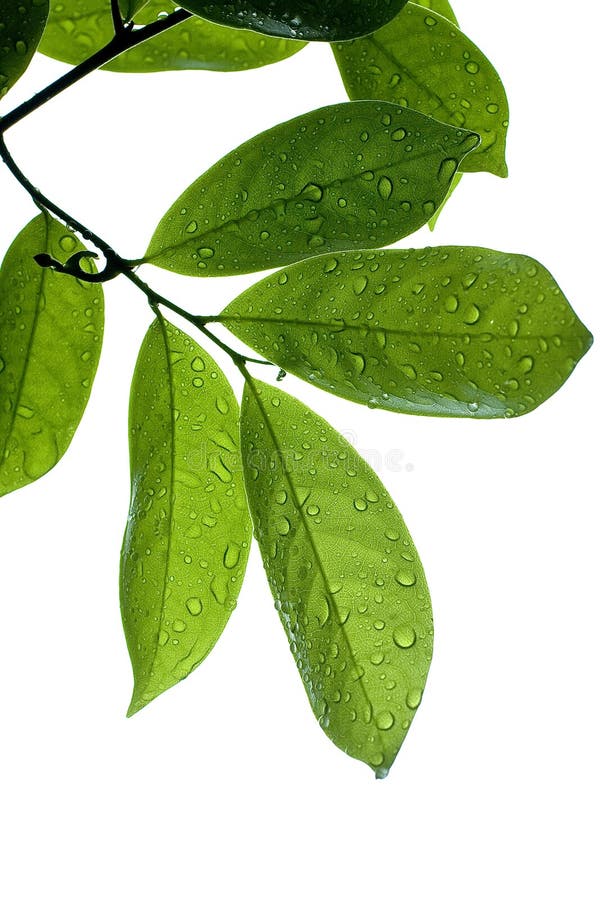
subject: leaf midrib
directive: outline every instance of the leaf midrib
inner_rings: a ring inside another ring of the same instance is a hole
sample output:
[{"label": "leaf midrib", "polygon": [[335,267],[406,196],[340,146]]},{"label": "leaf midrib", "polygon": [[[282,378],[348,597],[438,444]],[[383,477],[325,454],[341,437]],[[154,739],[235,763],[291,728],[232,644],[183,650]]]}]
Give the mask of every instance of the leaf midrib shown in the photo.
[{"label": "leaf midrib", "polygon": [[168,386],[170,405],[169,413],[171,437],[171,449],[169,465],[169,525],[163,577],[163,586],[161,594],[161,612],[160,619],[153,644],[153,652],[149,675],[145,685],[146,691],[150,685],[155,675],[154,668],[159,652],[159,637],[164,622],[166,605],[165,601],[173,532],[173,516],[175,493],[173,488],[174,482],[175,460],[175,402],[172,366],[170,361],[167,330],[165,320],[158,311],[156,320],[159,326],[165,353],[168,375]]},{"label": "leaf midrib", "polygon": [[[179,251],[191,245],[197,245],[198,241],[220,233],[232,225],[239,225],[247,220],[256,213],[260,214],[274,210],[283,203],[287,204],[302,198],[302,192],[287,196],[282,196],[268,204],[259,208],[253,208],[242,216],[230,218],[226,221],[207,231],[197,232],[181,241],[164,246],[154,254],[144,256],[138,263],[151,263],[174,250]],[[396,166],[401,166],[401,162],[397,161],[383,165],[367,168],[358,173],[353,173],[343,178],[334,179],[328,182],[320,183],[324,192],[336,186],[359,180],[365,172],[370,171],[375,175],[387,171]],[[440,150],[440,157],[445,158],[447,150],[435,143],[429,148],[425,148],[424,152],[409,157],[409,164],[432,155],[436,150]],[[464,131],[464,138],[473,133],[470,129],[451,125],[447,123],[438,123],[444,127]],[[457,153],[461,161],[473,151],[469,150],[463,153]],[[448,185],[441,200],[443,200],[448,192],[450,185]],[[210,169],[199,178],[204,178],[210,173]],[[292,251],[287,251],[291,256],[298,256]],[[309,201],[317,204],[322,201]],[[187,191],[179,198],[182,200]],[[186,190],[193,190],[193,185]],[[224,164],[227,158],[220,162]],[[457,149],[461,148],[459,143]]]},{"label": "leaf midrib", "polygon": [[[481,338],[485,335],[492,334],[495,340],[508,340],[512,342],[531,340],[548,340],[549,334],[518,335],[514,336],[497,334],[488,330],[484,332],[437,332],[389,328],[382,326],[375,327],[368,325],[344,324],[344,328],[339,328],[339,320],[330,323],[328,322],[296,319],[227,315],[219,315],[216,319],[227,327],[227,322],[241,322],[255,324],[282,324],[310,328],[322,328],[329,329],[332,334],[342,334],[346,331],[354,331],[390,334],[396,336],[414,337],[420,339],[425,338],[450,339],[463,338],[467,336],[471,339]],[[577,336],[561,336],[562,341],[577,341]],[[494,343],[487,338],[486,343]]]},{"label": "leaf midrib", "polygon": [[[10,438],[12,434],[30,363],[31,349],[33,345],[38,327],[41,310],[41,299],[44,295],[45,286],[48,275],[48,270],[42,268],[36,300],[36,306],[26,351],[25,363],[9,422],[9,426],[6,433],[1,452],[0,463],[0,471],[5,468],[6,459],[5,455],[7,446]],[[44,215],[45,241],[45,250],[49,250],[49,228],[45,213]]]}]

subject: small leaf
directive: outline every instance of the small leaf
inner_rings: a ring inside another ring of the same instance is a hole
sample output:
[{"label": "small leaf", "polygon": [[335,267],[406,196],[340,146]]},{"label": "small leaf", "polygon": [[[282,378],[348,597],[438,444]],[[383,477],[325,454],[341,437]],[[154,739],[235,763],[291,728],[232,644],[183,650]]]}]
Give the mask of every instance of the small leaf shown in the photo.
[{"label": "small leaf", "polygon": [[476,248],[442,247],[419,250],[397,250],[329,255],[301,263],[266,278],[243,293],[227,307],[220,319],[230,331],[271,361],[315,385],[353,401],[398,412],[478,418],[510,417],[530,412],[560,388],[593,341],[547,269],[529,257]]},{"label": "small leaf", "polygon": [[121,557],[121,605],[124,628],[134,673],[135,686],[128,714],[133,714],[188,675],[204,660],[220,636],[235,605],[244,576],[251,536],[251,526],[244,491],[238,443],[239,408],[228,382],[212,358],[190,338],[160,318],[150,328],[141,347],[131,389],[130,414],[131,502]]},{"label": "small leaf", "polygon": [[145,261],[184,275],[228,275],[272,268],[332,250],[382,246],[393,242],[422,226],[438,209],[462,158],[479,143],[477,135],[454,128],[394,104],[367,101],[341,104],[313,111],[264,132],[227,155],[187,189],[161,220],[151,241]]},{"label": "small leaf", "polygon": [[[229,71],[245,70],[277,62],[297,53],[304,46],[301,42],[277,39],[224,27],[194,17],[175,26],[126,52],[106,65],[104,69],[126,73],[198,69]],[[47,55],[71,64],[78,64],[107,43],[114,33],[109,0],[53,0],[48,25],[39,49]],[[142,25],[156,21],[162,11],[172,12],[177,6],[167,0],[150,0],[135,16],[135,22]]]},{"label": "small leaf", "polygon": [[101,350],[104,310],[101,285],[80,282],[69,276],[39,267],[33,258],[39,253],[46,253],[63,263],[75,252],[84,248],[67,228],[43,213],[29,223],[10,246],[0,270],[0,473],[0,496],[34,481],[49,471],[65,453],[80,421],[89,398]]},{"label": "small leaf", "polygon": [[0,11],[0,99],[4,96],[26,70],[38,46],[48,14],[48,0],[9,0],[9,2],[3,2]]},{"label": "small leaf", "polygon": [[413,3],[408,3],[400,16],[379,31],[361,40],[334,46],[334,53],[350,99],[386,100],[410,107],[454,126],[467,128],[481,134],[481,146],[461,163],[462,171],[487,171],[502,177],[507,175],[505,156],[506,134],[508,123],[508,104],[502,83],[495,69],[479,49],[454,25],[441,16]]},{"label": "small leaf", "polygon": [[363,35],[375,30],[391,20],[405,6],[406,0],[330,0],[319,4],[312,0],[226,0],[183,0],[185,8],[205,18],[222,24],[288,38],[316,41],[345,40]]},{"label": "small leaf", "polygon": [[448,0],[420,0],[419,5],[438,13],[445,17],[448,20],[458,26],[458,20]]},{"label": "small leaf", "polygon": [[433,630],[429,595],[423,569],[403,519],[379,479],[349,443],[323,420],[302,404],[276,388],[248,380],[243,396],[241,428],[246,490],[268,580],[309,700],[321,727],[339,748],[370,765],[379,777],[384,777],[392,764],[421,699],[431,658]]}]

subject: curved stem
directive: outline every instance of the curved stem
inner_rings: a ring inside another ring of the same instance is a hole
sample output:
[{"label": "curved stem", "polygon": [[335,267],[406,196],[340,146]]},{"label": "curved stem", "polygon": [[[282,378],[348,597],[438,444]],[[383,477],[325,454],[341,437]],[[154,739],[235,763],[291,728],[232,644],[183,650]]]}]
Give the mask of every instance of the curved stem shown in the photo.
[{"label": "curved stem", "polygon": [[165,17],[140,28],[122,25],[108,44],[34,96],[11,111],[0,120],[0,135],[9,128],[82,79],[131,48],[179,24],[192,16],[187,10],[179,9]]},{"label": "curved stem", "polygon": [[38,207],[42,207],[52,213],[69,227],[81,235],[84,239],[92,242],[105,256],[109,261],[118,256],[110,245],[93,231],[66,212],[42,193],[42,191],[35,187],[18,166],[7,147],[2,133],[0,131],[0,156],[11,173],[31,197]]},{"label": "curved stem", "polygon": [[[103,254],[106,260],[106,266],[104,273],[86,278],[97,282],[112,279],[117,274],[121,274],[143,292],[153,307],[162,306],[179,315],[196,327],[219,348],[226,352],[237,366],[249,362],[264,365],[274,365],[265,360],[245,356],[232,349],[209,330],[206,326],[208,321],[216,321],[219,317],[205,317],[191,313],[159,294],[134,272],[130,263],[118,254],[107,241],[65,211],[36,188],[22,171],[10,153],[5,142],[4,137],[0,132],[0,157],[14,177],[29,194],[37,206],[50,212],[83,238],[93,243]],[[85,277],[85,273],[81,272],[74,277]],[[49,259],[43,265],[52,264],[53,260]],[[59,270],[65,271],[64,265]]]}]

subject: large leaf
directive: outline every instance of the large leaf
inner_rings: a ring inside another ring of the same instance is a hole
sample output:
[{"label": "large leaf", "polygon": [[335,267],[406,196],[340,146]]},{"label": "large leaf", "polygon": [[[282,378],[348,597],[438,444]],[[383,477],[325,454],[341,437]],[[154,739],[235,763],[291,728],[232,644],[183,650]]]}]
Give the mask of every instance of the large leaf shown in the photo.
[{"label": "large leaf", "polygon": [[136,682],[128,714],[134,713],[189,674],[207,656],[221,634],[233,609],[243,580],[251,536],[251,527],[244,491],[238,443],[239,408],[227,380],[212,358],[187,336],[160,318],[150,327],[140,351],[132,385],[130,407],[131,503],[124,539],[121,566],[121,604],[124,628]]},{"label": "large leaf", "polygon": [[289,38],[316,41],[346,40],[374,31],[390,20],[404,7],[406,0],[327,0],[321,3],[314,0],[184,0],[183,4],[185,8],[206,18],[226,25]]},{"label": "large leaf", "polygon": [[420,0],[420,6],[424,7],[440,14],[456,25],[458,25],[458,20],[448,0]]},{"label": "large leaf", "polygon": [[440,247],[421,250],[397,250],[332,255],[306,261],[262,280],[231,303],[220,318],[232,332],[264,356],[311,383],[353,401],[398,412],[479,418],[509,417],[530,412],[559,389],[592,343],[591,337],[546,269],[529,257],[475,248]]},{"label": "large leaf", "polygon": [[477,135],[451,127],[394,104],[367,101],[341,104],[313,111],[260,134],[223,158],[184,192],[163,217],[152,238],[145,261],[185,275],[227,275],[276,267],[327,251],[380,246],[394,242],[419,228],[433,215],[443,199],[462,158],[479,143]]},{"label": "large leaf", "polygon": [[386,775],[400,747],[421,698],[431,658],[433,629],[429,596],[424,573],[404,521],[379,479],[348,443],[322,419],[292,397],[275,388],[249,380],[244,393],[241,428],[246,489],[265,568],[277,608],[311,704],[322,728],[340,749],[372,766],[379,778]]},{"label": "large leaf", "polygon": [[495,69],[483,54],[453,23],[423,7],[409,2],[399,17],[373,35],[353,42],[335,45],[334,52],[350,99],[374,99],[386,100],[410,107],[447,123],[479,132],[482,139],[480,147],[460,164],[463,171],[487,171],[500,176],[506,176],[505,148],[508,123],[508,104],[502,83]]},{"label": "large leaf", "polygon": [[102,288],[38,266],[33,257],[39,253],[47,253],[61,262],[84,248],[64,226],[43,213],[28,224],[15,240],[7,253],[0,274],[0,496],[36,480],[50,470],[64,454],[80,421],[89,397],[101,349],[104,313]]},{"label": "large leaf", "polygon": [[[153,72],[169,70],[205,69],[225,71],[244,70],[276,62],[292,55],[302,48],[302,43],[261,36],[257,34],[224,27],[193,17],[126,52],[105,66],[109,70],[121,72]],[[109,0],[52,0],[50,16],[40,47],[41,51],[54,58],[73,64],[80,63],[107,43],[114,34]],[[173,11],[176,5],[166,0],[150,0],[135,17],[136,23],[145,24],[155,21],[163,10]]]},{"label": "large leaf", "polygon": [[48,0],[8,0],[0,5],[0,98],[2,98],[21,76],[28,66],[41,38],[48,13]]}]

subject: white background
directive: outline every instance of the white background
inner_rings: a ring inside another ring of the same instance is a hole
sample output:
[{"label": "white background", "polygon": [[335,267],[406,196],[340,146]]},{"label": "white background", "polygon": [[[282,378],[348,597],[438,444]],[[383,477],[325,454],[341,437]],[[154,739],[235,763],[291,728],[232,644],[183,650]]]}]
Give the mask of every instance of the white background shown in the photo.
[{"label": "white background", "polygon": [[[389,777],[382,782],[330,744],[313,719],[275,611],[255,547],[238,608],[217,648],[197,672],[131,720],[124,719],[132,683],[118,607],[118,556],[128,503],[127,390],[141,336],[151,319],[142,296],[128,285],[108,285],[105,347],[91,403],[67,456],[46,478],[0,502],[2,636],[0,653],[2,865],[0,887],[7,900],[210,897],[305,898],[388,896],[424,900],[598,898],[600,887],[597,868],[599,627],[597,481],[598,352],[593,348],[561,392],[525,419],[491,422],[438,420],[376,412],[330,397],[288,377],[284,386],[311,404],[365,451],[381,450],[380,472],[410,526],[428,574],[436,624],[436,649],[424,701]],[[95,75],[9,132],[9,146],[33,182],[106,237],[124,256],[140,256],[158,219],[185,186],[225,152],[261,130],[307,110],[345,99],[329,48],[315,45],[278,66],[243,74]],[[531,254],[550,268],[588,328],[598,334],[598,216],[597,40],[600,16],[595,0],[571,6],[554,0],[455,0],[462,27],[493,60],[504,80],[511,105],[508,182],[483,174],[466,178],[432,236],[424,229],[401,245],[472,244]],[[150,282],[197,312],[213,312],[259,276],[217,280],[181,279],[148,268]],[[0,250],[36,212],[5,170],[0,173]],[[66,70],[61,64],[40,57],[3,104],[6,110]],[[403,452],[400,472],[384,466],[390,449]]]}]

